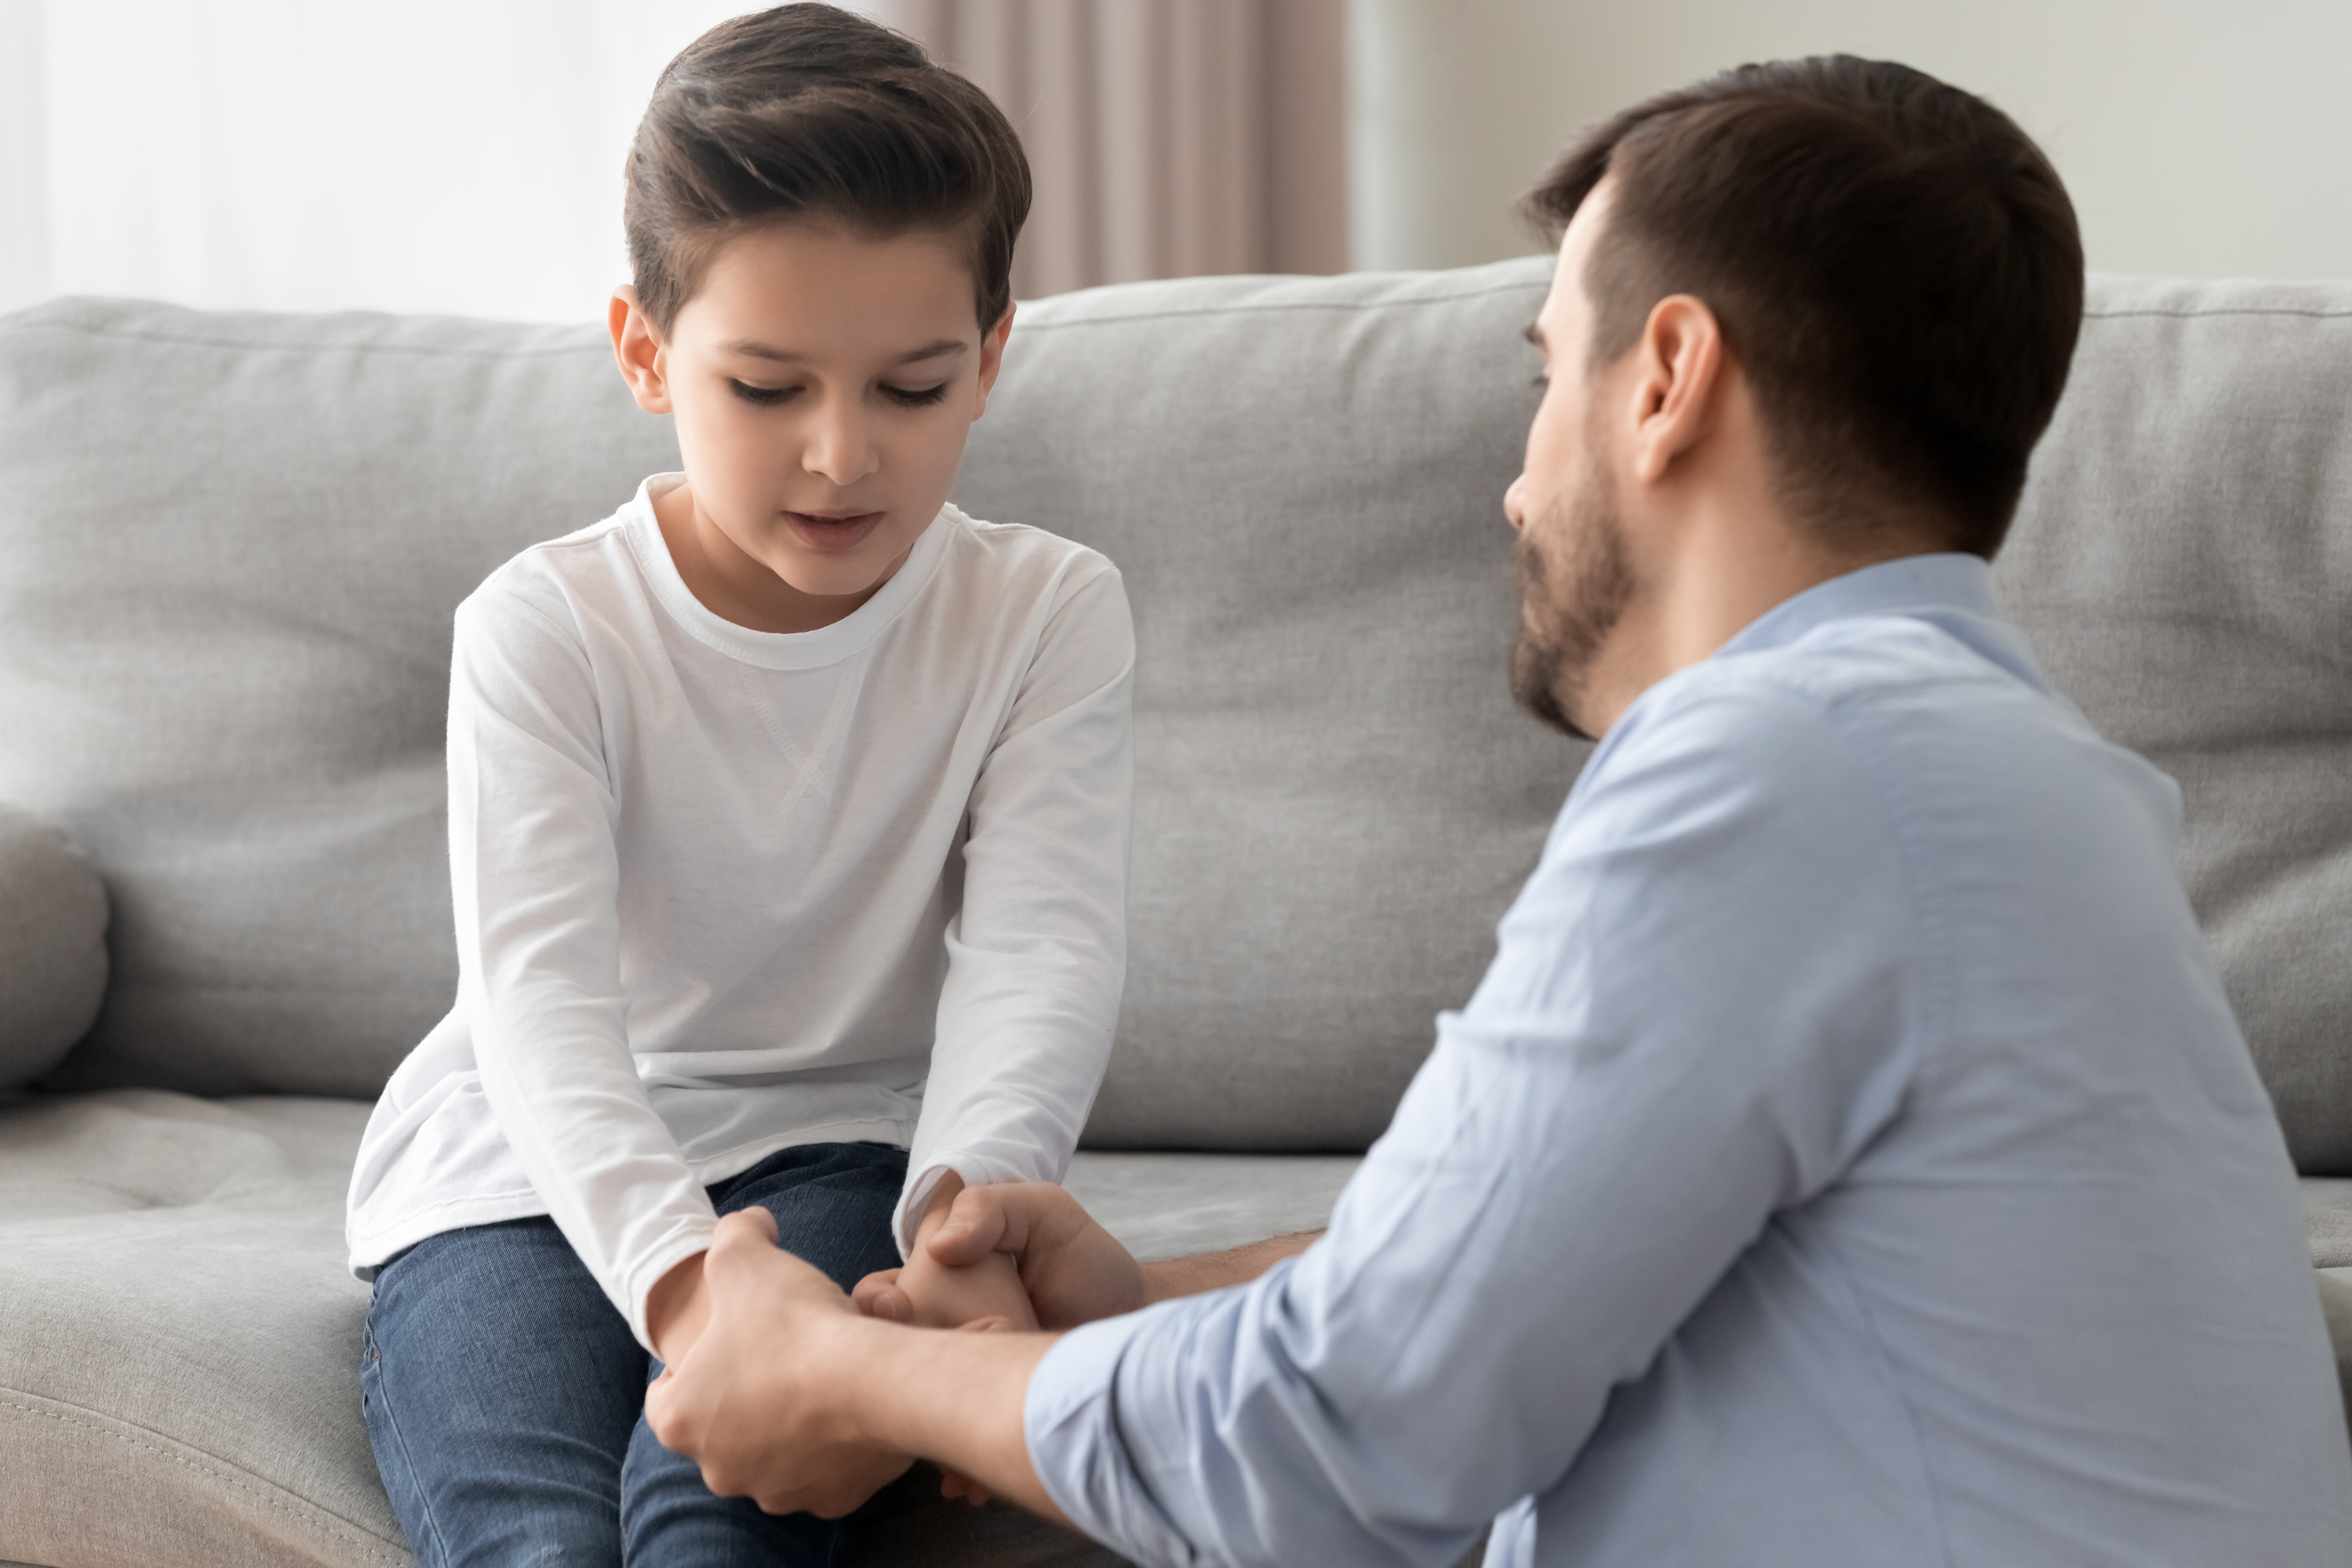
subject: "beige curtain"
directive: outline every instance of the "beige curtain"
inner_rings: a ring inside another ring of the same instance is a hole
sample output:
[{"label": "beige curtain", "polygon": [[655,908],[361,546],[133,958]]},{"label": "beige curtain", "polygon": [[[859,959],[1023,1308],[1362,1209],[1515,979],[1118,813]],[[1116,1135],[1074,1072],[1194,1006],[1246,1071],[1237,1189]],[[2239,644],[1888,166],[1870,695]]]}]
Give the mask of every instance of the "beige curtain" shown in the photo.
[{"label": "beige curtain", "polygon": [[1020,132],[1034,170],[1036,200],[1015,261],[1015,293],[1025,298],[1101,283],[1209,273],[1341,271],[1347,265],[1345,0],[870,0],[860,8],[914,37],[991,92]]}]

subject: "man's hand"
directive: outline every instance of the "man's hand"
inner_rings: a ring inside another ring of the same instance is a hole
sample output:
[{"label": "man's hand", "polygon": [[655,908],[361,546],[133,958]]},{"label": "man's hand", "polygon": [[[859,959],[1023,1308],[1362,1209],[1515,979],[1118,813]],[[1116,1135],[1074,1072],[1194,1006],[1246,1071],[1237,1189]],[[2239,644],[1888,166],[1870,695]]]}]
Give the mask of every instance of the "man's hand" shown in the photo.
[{"label": "man's hand", "polygon": [[[1047,1182],[967,1187],[954,1196],[942,1223],[932,1228],[929,1215],[917,1247],[942,1271],[975,1269],[1000,1257],[1013,1260],[1037,1323],[1047,1329],[1063,1329],[1137,1310],[1152,1300],[1142,1267],[1063,1189]],[[859,1281],[853,1297],[860,1311],[904,1323],[917,1321],[918,1307],[905,1282],[918,1266],[911,1260],[906,1270],[884,1270]]]},{"label": "man's hand", "polygon": [[709,1302],[709,1324],[681,1362],[668,1365],[646,1396],[647,1421],[662,1443],[699,1464],[706,1482],[719,1495],[748,1495],[772,1513],[806,1510],[830,1518],[847,1513],[921,1456],[958,1478],[964,1496],[1002,1495],[1052,1520],[1062,1517],[1029,1460],[1023,1418],[1027,1383],[1053,1340],[1044,1333],[927,1331],[861,1317],[825,1276],[776,1247],[772,1218],[756,1207],[721,1219],[702,1270]]},{"label": "man's hand", "polygon": [[873,1313],[922,1327],[960,1328],[985,1326],[1027,1331],[1040,1327],[1019,1275],[1015,1260],[1008,1254],[992,1251],[967,1266],[950,1266],[937,1259],[928,1244],[950,1220],[955,1200],[965,1189],[961,1179],[951,1173],[945,1176],[931,1198],[906,1267],[889,1272],[897,1289],[891,1304],[908,1310]]},{"label": "man's hand", "polygon": [[843,1374],[857,1366],[860,1352],[853,1341],[863,1325],[846,1298],[822,1272],[778,1247],[774,1221],[765,1209],[752,1208],[721,1218],[699,1272],[709,1320],[689,1349],[648,1389],[646,1409],[650,1426],[666,1447],[698,1462],[711,1490],[722,1496],[749,1495],[769,1513],[808,1510],[831,1519],[845,1515],[908,1468],[914,1457],[876,1441],[863,1426],[853,1381]]}]

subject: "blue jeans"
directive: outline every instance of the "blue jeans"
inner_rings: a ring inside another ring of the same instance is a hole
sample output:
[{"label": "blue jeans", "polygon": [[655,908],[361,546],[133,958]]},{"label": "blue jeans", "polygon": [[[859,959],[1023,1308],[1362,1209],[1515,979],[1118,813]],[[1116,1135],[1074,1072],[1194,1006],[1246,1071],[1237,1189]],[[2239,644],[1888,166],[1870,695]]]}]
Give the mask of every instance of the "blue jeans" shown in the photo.
[{"label": "blue jeans", "polygon": [[[360,1385],[370,1441],[395,1513],[423,1568],[483,1563],[817,1565],[846,1561],[851,1521],[767,1515],[747,1500],[714,1497],[692,1464],[661,1447],[643,1420],[645,1386],[659,1371],[551,1220],[543,1217],[462,1228],[426,1239],[385,1266],[376,1279],[363,1347]],[[782,1245],[847,1288],[866,1273],[898,1262],[888,1223],[906,1175],[906,1152],[868,1142],[788,1148],[709,1191],[719,1213],[762,1205],[776,1216]]]}]

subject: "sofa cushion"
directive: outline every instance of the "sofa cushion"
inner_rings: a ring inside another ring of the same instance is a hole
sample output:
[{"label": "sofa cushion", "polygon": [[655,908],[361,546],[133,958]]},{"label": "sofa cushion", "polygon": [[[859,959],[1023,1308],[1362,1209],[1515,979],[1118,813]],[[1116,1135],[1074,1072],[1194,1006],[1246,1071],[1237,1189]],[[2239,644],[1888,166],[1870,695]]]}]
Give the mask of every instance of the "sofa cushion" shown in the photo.
[{"label": "sofa cushion", "polygon": [[[1431,1040],[1433,1014],[1466,999],[1583,751],[1516,714],[1502,673],[1514,618],[1502,500],[1535,399],[1519,331],[1539,301],[1549,267],[1541,259],[1460,273],[1310,279],[1217,279],[1109,289],[1028,305],[957,492],[980,515],[1038,524],[1103,547],[1125,568],[1139,631],[1139,784],[1128,1005],[1090,1138],[1122,1144],[1359,1149],[1377,1134]],[[0,792],[65,822],[91,851],[116,897],[116,976],[96,1029],[57,1083],[371,1095],[454,993],[440,769],[450,610],[491,567],[524,544],[594,521],[674,457],[666,426],[630,405],[595,331],[374,317],[268,318],[87,300],[57,303],[0,322]]]},{"label": "sofa cushion", "polygon": [[138,302],[57,302],[0,321],[0,797],[63,825],[100,867],[112,895],[114,976],[93,1033],[65,1068],[64,1083],[370,1095],[449,1005],[456,984],[441,779],[451,610],[488,571],[528,543],[584,526],[625,500],[645,473],[677,464],[669,422],[635,411],[596,331],[372,316],[208,314]]},{"label": "sofa cushion", "polygon": [[0,1473],[8,1477],[8,1504],[0,1510],[0,1556],[35,1563],[82,1565],[331,1563],[396,1568],[409,1560],[374,1472],[357,1405],[356,1365],[368,1291],[342,1268],[341,1201],[365,1107],[345,1102],[295,1100],[214,1103],[149,1090],[34,1103],[0,1116]]},{"label": "sofa cushion", "polygon": [[2172,774],[2184,792],[2181,873],[2300,1170],[2352,1176],[2352,285],[2176,282],[2097,278],[2068,391],[2034,461],[2026,500],[1995,574],[2000,596],[2057,684],[2103,733]]},{"label": "sofa cushion", "polygon": [[103,887],[92,867],[58,829],[26,813],[0,805],[0,1090],[16,1087],[53,1068],[85,1033],[98,1011],[107,980],[107,902]]},{"label": "sofa cushion", "polygon": [[[1512,625],[1507,532],[1498,515],[1533,401],[1517,333],[1549,275],[1541,258],[1451,274],[1189,280],[1106,289],[1025,305],[990,414],[976,429],[958,498],[979,515],[1037,523],[1101,547],[1124,567],[1139,625],[1138,794],[1128,1003],[1090,1142],[1270,1149],[1360,1146],[1376,1134],[1430,1041],[1432,1015],[1465,998],[1582,753],[1512,710],[1500,671]],[[666,426],[632,408],[593,331],[362,317],[217,316],[115,302],[67,301],[0,321],[0,795],[64,824],[89,850],[114,896],[116,976],[91,1038],[66,1062],[64,1081],[372,1094],[453,993],[439,757],[449,610],[487,570],[524,543],[596,518],[672,455]],[[2352,288],[2095,279],[2077,364],[1996,579],[2056,680],[2105,731],[2177,776],[2187,798],[2182,871],[2302,1169],[2352,1174],[2352,973],[2335,938],[2352,920]]]},{"label": "sofa cushion", "polygon": [[1586,751],[1516,711],[1504,671],[1517,621],[1504,501],[1536,403],[1534,355],[1520,338],[1548,288],[1549,261],[1539,258],[1458,272],[1313,279],[1204,279],[1097,289],[1023,307],[988,415],[975,429],[958,492],[974,514],[1030,522],[1099,548],[1121,566],[1135,611],[1137,774],[1129,975],[1116,1056],[1087,1132],[1089,1144],[1258,1149],[1361,1148],[1380,1133],[1433,1038],[1434,1015],[1466,1001],[1494,952],[1494,927],[1528,873]]},{"label": "sofa cushion", "polygon": [[[0,1561],[91,1568],[311,1563],[398,1568],[410,1561],[375,1473],[359,1409],[356,1371],[368,1291],[343,1269],[341,1205],[366,1104],[281,1097],[207,1101],[165,1091],[116,1090],[21,1100],[0,1118]],[[1223,1247],[1322,1223],[1354,1160],[1081,1154],[1070,1185],[1144,1255]],[[899,1487],[860,1560],[996,1568],[1103,1568],[1119,1559],[1061,1531],[1003,1508],[974,1519],[919,1476]]]}]

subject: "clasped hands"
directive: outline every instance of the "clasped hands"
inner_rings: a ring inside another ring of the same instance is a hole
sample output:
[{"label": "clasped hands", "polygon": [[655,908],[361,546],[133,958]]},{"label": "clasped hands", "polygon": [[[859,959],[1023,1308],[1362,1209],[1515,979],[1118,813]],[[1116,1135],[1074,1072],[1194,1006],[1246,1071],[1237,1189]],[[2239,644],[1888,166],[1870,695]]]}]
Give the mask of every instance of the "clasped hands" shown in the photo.
[{"label": "clasped hands", "polygon": [[1058,1186],[1039,1183],[962,1188],[959,1182],[934,1198],[906,1266],[869,1276],[846,1296],[824,1274],[778,1247],[772,1217],[757,1208],[723,1217],[700,1268],[700,1329],[647,1393],[646,1417],[663,1444],[698,1462],[715,1492],[751,1497],[768,1511],[845,1515],[923,1456],[941,1463],[947,1494],[977,1502],[1000,1490],[1049,1516],[1056,1512],[1030,1468],[1020,1418],[1029,1374],[1052,1341],[1043,1333],[1129,1311],[1146,1303],[1146,1283],[1138,1262]]}]

